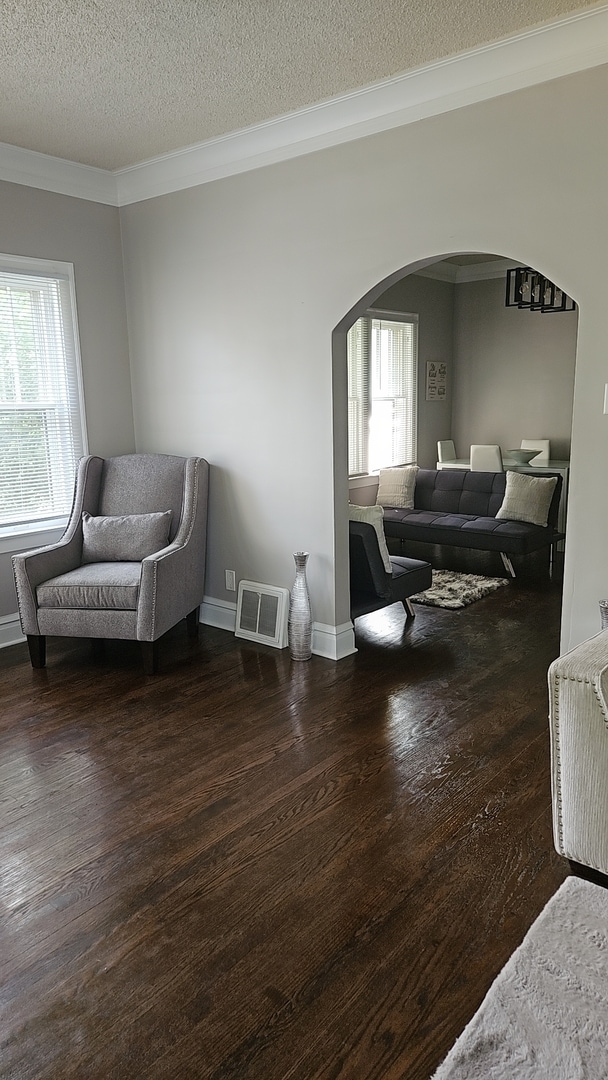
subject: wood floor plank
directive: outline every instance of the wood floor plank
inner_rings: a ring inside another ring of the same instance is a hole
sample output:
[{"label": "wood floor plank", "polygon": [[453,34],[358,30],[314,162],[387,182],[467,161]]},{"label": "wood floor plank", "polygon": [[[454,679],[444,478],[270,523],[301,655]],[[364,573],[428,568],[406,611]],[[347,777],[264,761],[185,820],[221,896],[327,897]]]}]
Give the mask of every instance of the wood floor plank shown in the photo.
[{"label": "wood floor plank", "polygon": [[336,664],[318,657],[294,664],[287,653],[247,643],[226,632],[202,626],[197,644],[178,626],[161,641],[159,675],[146,678],[134,643],[110,642],[101,658],[84,642],[50,639],[46,669],[32,671],[25,645],[0,651],[0,911],[0,1080],[159,1080],[166,1077],[252,1080],[427,1079],[483,997],[490,983],[568,871],[551,839],[546,670],[558,652],[560,587],[524,580],[458,612],[419,607],[412,623],[397,605],[357,621],[357,654]]}]

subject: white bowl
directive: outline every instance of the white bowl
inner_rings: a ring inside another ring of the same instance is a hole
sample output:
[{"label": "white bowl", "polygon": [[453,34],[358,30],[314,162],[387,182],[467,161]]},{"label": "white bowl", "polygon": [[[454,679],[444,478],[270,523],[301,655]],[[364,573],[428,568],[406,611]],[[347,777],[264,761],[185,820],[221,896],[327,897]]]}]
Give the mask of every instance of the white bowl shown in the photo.
[{"label": "white bowl", "polygon": [[529,464],[532,460],[534,458],[542,452],[538,449],[511,449],[506,451],[506,456],[507,456],[517,462],[518,464],[525,465]]}]

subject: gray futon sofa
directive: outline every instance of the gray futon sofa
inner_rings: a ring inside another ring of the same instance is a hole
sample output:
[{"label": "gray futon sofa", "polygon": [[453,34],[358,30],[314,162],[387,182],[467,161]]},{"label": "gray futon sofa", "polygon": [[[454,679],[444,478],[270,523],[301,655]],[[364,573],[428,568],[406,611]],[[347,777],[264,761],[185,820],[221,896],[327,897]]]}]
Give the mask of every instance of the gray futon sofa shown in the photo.
[{"label": "gray futon sofa", "polygon": [[490,473],[465,470],[431,470],[417,469],[414,493],[414,507],[410,509],[384,506],[384,529],[391,552],[396,548],[405,554],[410,541],[499,552],[505,566],[514,578],[515,573],[510,556],[525,556],[544,548],[549,552],[551,566],[556,545],[564,536],[557,528],[562,479],[558,473],[545,525],[495,517],[504,500],[507,472]]}]

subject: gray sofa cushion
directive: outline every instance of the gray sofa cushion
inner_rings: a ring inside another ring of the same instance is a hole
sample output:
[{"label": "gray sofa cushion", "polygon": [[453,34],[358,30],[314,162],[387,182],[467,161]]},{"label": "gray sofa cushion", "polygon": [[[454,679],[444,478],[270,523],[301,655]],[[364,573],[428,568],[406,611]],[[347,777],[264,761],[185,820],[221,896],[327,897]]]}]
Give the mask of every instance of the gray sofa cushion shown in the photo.
[{"label": "gray sofa cushion", "polygon": [[113,610],[136,610],[138,599],[141,570],[141,562],[102,562],[80,566],[76,569],[49,579],[36,588],[37,603],[40,607],[51,608]]},{"label": "gray sofa cushion", "polygon": [[473,549],[502,551],[523,556],[548,545],[551,540],[553,531],[526,523],[499,519],[492,517],[477,517],[470,515],[419,511],[415,510],[392,510],[388,507],[385,512],[385,529],[387,537],[449,546],[468,547]]},{"label": "gray sofa cushion", "polygon": [[91,563],[117,561],[133,562],[141,560],[165,547],[168,542],[172,511],[167,511],[133,515],[111,516],[99,516],[95,517],[84,511],[82,515],[83,539],[82,563]]}]

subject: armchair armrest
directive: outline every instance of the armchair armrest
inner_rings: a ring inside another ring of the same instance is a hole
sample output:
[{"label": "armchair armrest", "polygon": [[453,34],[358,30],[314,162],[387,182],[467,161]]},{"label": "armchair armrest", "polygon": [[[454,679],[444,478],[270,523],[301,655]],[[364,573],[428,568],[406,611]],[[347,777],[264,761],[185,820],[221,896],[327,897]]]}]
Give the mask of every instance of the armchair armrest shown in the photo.
[{"label": "armchair armrest", "polygon": [[204,590],[208,484],[209,465],[204,459],[191,459],[188,464],[192,471],[191,480],[186,485],[185,500],[179,527],[173,542],[142,561],[136,632],[138,641],[154,641],[203,602]]},{"label": "armchair armrest", "polygon": [[73,532],[69,537],[67,533],[55,544],[13,555],[12,560],[20,620],[23,633],[27,635],[40,633],[37,616],[36,587],[50,578],[76,568],[80,562],[82,548],[81,535]]},{"label": "armchair armrest", "polygon": [[[143,560],[142,564],[138,607],[137,612],[137,640],[154,641],[189,612],[196,605],[187,599],[192,596],[192,583],[190,579],[190,560],[188,550],[182,545],[174,543]],[[199,603],[203,601],[201,587]]]},{"label": "armchair armrest", "polygon": [[37,617],[36,587],[47,579],[74,569],[80,564],[82,553],[82,533],[81,516],[84,509],[94,512],[103,459],[94,456],[80,458],[77,471],[70,517],[63,536],[56,544],[14,555],[12,561],[22,632],[27,635],[36,635],[40,633]]}]

